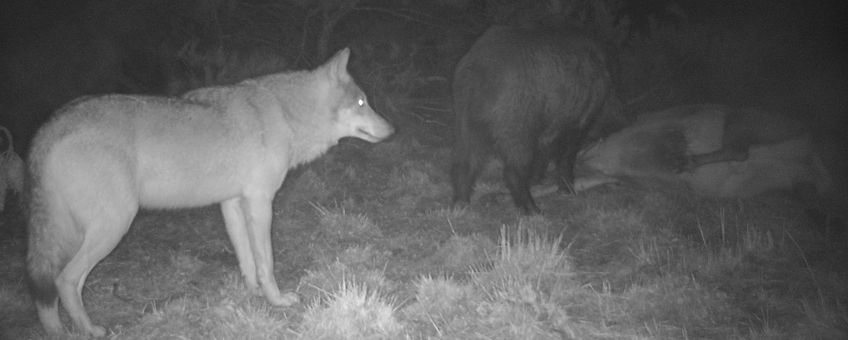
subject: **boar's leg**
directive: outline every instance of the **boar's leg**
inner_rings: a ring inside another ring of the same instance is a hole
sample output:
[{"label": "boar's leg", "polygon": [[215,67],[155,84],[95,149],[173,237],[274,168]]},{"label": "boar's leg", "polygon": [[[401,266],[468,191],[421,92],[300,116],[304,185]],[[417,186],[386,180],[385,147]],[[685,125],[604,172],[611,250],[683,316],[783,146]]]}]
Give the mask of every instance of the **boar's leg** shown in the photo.
[{"label": "boar's leg", "polygon": [[476,129],[465,127],[458,137],[454,148],[452,157],[451,178],[453,190],[453,206],[463,206],[469,204],[475,182],[478,175],[484,164],[485,157],[489,148],[487,144],[490,139],[485,136],[480,129]]},{"label": "boar's leg", "polygon": [[532,162],[531,171],[530,184],[540,184],[544,180],[550,160],[550,154],[551,150],[547,149],[539,149],[537,153],[535,154]]},{"label": "boar's leg", "polygon": [[516,207],[520,210],[522,214],[528,215],[537,214],[541,212],[533,200],[530,190],[530,180],[534,170],[534,159],[542,157],[534,137],[532,136],[525,136],[525,140],[518,142],[499,141],[497,147],[504,165],[503,174],[504,180]]},{"label": "boar's leg", "polygon": [[559,191],[571,194],[575,193],[574,186],[574,168],[577,155],[581,147],[582,134],[579,128],[566,128],[558,135],[554,142],[553,154],[555,165],[556,163],[556,178]]}]

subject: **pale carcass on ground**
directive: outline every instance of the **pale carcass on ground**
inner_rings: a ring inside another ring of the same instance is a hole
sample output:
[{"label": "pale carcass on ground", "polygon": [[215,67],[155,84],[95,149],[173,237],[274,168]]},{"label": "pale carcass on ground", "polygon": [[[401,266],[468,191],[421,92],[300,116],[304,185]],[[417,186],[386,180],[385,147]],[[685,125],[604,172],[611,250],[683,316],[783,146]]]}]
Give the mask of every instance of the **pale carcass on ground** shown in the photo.
[{"label": "pale carcass on ground", "polygon": [[640,115],[633,124],[582,150],[578,158],[575,185],[576,191],[582,191],[598,185],[625,180],[649,180],[673,184],[684,184],[699,194],[717,197],[749,197],[773,190],[784,190],[797,193],[804,202],[831,215],[842,215],[846,211],[845,166],[840,144],[826,138],[826,134],[813,131],[794,119],[769,112],[751,109],[739,109],[721,105],[688,105]]}]

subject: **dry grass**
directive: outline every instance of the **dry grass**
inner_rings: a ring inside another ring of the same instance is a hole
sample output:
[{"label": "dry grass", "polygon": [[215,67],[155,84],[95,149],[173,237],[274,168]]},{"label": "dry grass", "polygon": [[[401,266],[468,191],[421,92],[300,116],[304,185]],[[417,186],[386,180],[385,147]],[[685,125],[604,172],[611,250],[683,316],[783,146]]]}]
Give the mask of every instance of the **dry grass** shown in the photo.
[{"label": "dry grass", "polygon": [[347,281],[343,279],[340,285],[324,299],[320,299],[308,307],[303,316],[303,321],[299,327],[299,339],[375,339],[397,339],[402,338],[403,326],[395,317],[395,309],[390,301],[380,295],[379,290],[371,290],[363,286]]}]

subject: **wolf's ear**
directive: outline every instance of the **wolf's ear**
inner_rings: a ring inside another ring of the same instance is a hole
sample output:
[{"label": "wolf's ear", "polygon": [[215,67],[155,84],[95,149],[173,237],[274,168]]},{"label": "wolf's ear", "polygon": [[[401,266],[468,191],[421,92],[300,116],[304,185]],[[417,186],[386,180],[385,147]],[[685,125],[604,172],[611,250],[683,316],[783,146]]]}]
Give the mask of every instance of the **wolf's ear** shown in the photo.
[{"label": "wolf's ear", "polygon": [[324,65],[327,67],[331,77],[338,79],[341,82],[349,82],[351,79],[350,75],[347,70],[347,66],[350,53],[350,49],[347,47],[335,53],[335,55]]}]

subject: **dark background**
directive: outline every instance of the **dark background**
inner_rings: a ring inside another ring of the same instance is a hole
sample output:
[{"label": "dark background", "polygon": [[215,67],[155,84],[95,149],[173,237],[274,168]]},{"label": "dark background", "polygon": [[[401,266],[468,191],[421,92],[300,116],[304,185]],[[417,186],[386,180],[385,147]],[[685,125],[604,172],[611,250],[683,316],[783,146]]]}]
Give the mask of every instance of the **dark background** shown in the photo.
[{"label": "dark background", "polygon": [[404,131],[437,143],[450,144],[449,135],[443,133],[451,120],[449,89],[453,66],[487,26],[497,23],[528,27],[566,24],[579,27],[606,43],[620,63],[619,87],[629,115],[684,103],[710,102],[761,107],[802,118],[816,128],[841,130],[848,125],[848,68],[846,64],[846,1],[758,0],[738,1],[650,0],[561,0],[539,1],[464,0],[412,1],[200,0],[32,1],[14,0],[0,3],[0,124],[12,129],[19,154],[26,154],[26,147],[34,131],[62,104],[81,95],[119,92],[175,95],[200,86],[231,83],[247,77],[280,70],[314,67],[340,48],[348,45],[354,50],[350,68],[377,108]]}]

